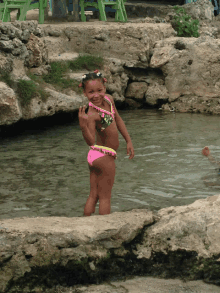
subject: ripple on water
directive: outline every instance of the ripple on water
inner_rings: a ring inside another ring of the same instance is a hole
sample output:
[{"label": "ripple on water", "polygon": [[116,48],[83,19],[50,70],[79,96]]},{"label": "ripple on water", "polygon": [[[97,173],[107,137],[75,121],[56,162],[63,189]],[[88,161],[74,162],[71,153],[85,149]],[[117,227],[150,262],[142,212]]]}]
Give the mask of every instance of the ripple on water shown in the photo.
[{"label": "ripple on water", "polygon": [[[220,161],[220,141],[218,137],[220,127],[215,128],[219,121],[219,117],[206,115],[181,113],[162,113],[161,111],[141,109],[137,110],[119,111],[120,115],[124,121],[132,140],[135,151],[135,157],[130,161],[126,155],[126,143],[120,135],[120,146],[118,150],[118,160],[116,160],[116,175],[111,198],[112,207],[111,212],[130,210],[134,208],[162,208],[170,206],[189,204],[200,198],[204,198],[216,194],[220,188],[219,177],[217,177],[215,167],[201,153],[203,146],[208,145],[213,156]],[[26,131],[15,137],[6,138],[1,141],[0,154],[1,163],[0,178],[0,193],[1,197],[0,218],[26,216],[52,216],[60,215],[69,217],[82,216],[84,207],[90,191],[90,175],[87,161],[88,147],[83,138],[78,122],[73,122],[68,124],[52,126],[38,131]]]}]

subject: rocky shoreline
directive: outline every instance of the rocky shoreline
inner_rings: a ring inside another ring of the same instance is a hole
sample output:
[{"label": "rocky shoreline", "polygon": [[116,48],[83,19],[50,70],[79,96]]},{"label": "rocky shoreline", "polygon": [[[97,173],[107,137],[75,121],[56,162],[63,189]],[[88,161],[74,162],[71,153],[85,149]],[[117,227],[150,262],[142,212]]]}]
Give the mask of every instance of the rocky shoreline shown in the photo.
[{"label": "rocky shoreline", "polygon": [[[132,283],[114,283],[113,279],[122,278],[127,279],[131,276],[144,276],[145,279],[136,278],[133,284],[134,291],[138,288],[137,281],[145,289],[147,283],[146,276],[155,276],[163,278],[179,278],[185,280],[202,280],[213,286],[220,286],[220,240],[219,236],[220,220],[219,216],[220,204],[220,196],[213,196],[186,206],[165,208],[157,212],[142,209],[102,216],[95,216],[87,218],[67,218],[61,217],[39,218],[21,218],[0,220],[0,254],[1,272],[0,293],[37,292],[58,292],[110,292],[125,293],[132,292]],[[1,38],[0,43],[0,68],[2,73],[8,72],[14,81],[23,80],[30,80],[26,74],[30,67],[34,74],[39,75],[50,72],[50,62],[55,61],[73,60],[78,57],[78,52],[97,53],[97,47],[106,59],[102,72],[108,81],[107,92],[113,96],[117,105],[121,108],[131,108],[153,107],[166,111],[206,113],[219,115],[220,111],[219,77],[220,43],[220,30],[212,22],[214,16],[206,11],[212,11],[213,7],[210,2],[197,0],[191,6],[187,4],[188,13],[201,20],[200,38],[178,38],[172,26],[172,13],[164,20],[147,18],[125,24],[96,22],[50,25],[46,24],[40,25],[35,21],[0,23]],[[0,82],[1,93],[0,98],[0,126],[12,126],[21,121],[28,121],[43,117],[50,117],[58,113],[76,113],[81,105],[88,104],[88,100],[72,91],[65,94],[56,91],[51,84],[47,86],[49,97],[45,103],[39,97],[34,97],[29,107],[22,107],[17,92],[3,82]],[[69,77],[80,82],[83,72],[69,73]],[[178,283],[172,292],[187,292],[182,283]],[[218,292],[219,287],[203,287],[204,291],[196,291],[191,292]],[[101,287],[95,287],[103,282],[109,282]]]},{"label": "rocky shoreline", "polygon": [[[127,23],[99,22],[52,24],[40,24],[36,21],[13,22],[0,24],[1,37],[0,44],[0,64],[1,74],[8,72],[15,83],[19,80],[30,80],[26,73],[28,69],[35,75],[49,74],[51,68],[50,63],[54,61],[65,61],[77,59],[79,53],[96,54],[99,47],[99,52],[105,59],[105,66],[101,71],[107,79],[107,93],[112,95],[118,107],[122,108],[136,109],[146,107],[153,107],[165,111],[188,112],[211,114],[220,114],[219,78],[220,70],[219,64],[220,52],[220,27],[216,17],[214,25],[213,6],[208,0],[194,2],[194,3],[183,5],[187,12],[194,19],[200,19],[199,38],[193,38],[178,37],[172,22],[174,15],[172,7],[167,7],[166,15],[164,19],[146,17],[143,21],[134,20]],[[62,112],[75,113],[82,104],[88,104],[84,96],[71,91],[65,94],[57,91],[49,83],[46,89],[49,97],[44,103],[39,95],[34,97],[29,107],[22,107],[16,91],[3,82],[0,82],[1,93],[0,100],[0,126],[11,125],[21,120],[29,120],[52,115]],[[80,82],[83,72],[73,73],[69,72],[67,77]]]},{"label": "rocky shoreline", "polygon": [[62,286],[67,289],[73,286],[96,284],[119,278],[125,279],[130,276],[149,276],[165,278],[177,278],[188,281],[197,280],[203,280],[209,284],[220,285],[220,238],[219,234],[220,222],[219,212],[220,208],[220,195],[215,195],[202,200],[198,200],[189,205],[165,208],[155,212],[145,209],[138,209],[126,212],[116,212],[109,215],[73,218],[57,217],[47,217],[4,219],[0,219],[0,251],[1,275],[0,292],[45,292],[51,288]]}]

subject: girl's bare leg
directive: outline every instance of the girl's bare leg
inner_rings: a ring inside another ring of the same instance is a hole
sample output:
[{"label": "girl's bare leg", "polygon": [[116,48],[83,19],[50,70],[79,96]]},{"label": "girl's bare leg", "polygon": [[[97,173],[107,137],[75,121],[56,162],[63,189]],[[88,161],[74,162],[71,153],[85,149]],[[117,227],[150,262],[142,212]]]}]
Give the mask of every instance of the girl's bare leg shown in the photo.
[{"label": "girl's bare leg", "polygon": [[90,174],[90,194],[87,200],[84,210],[84,216],[89,216],[93,213],[95,212],[95,207],[97,203],[99,198],[98,195],[97,177],[97,173],[95,169],[91,166],[89,164]]},{"label": "girl's bare leg", "polygon": [[92,197],[92,196],[89,195],[89,196],[86,203],[84,210],[84,216],[91,216],[91,214],[95,212],[95,206],[97,202],[97,199]]},{"label": "girl's bare leg", "polygon": [[96,213],[95,212],[96,205],[99,199],[98,194],[96,200],[95,204],[94,209],[92,213]]},{"label": "girl's bare leg", "polygon": [[100,158],[94,161],[93,160],[93,165],[99,169],[101,174],[97,177],[98,181],[98,186],[99,206],[99,214],[101,215],[110,214],[111,210],[111,191],[114,183],[115,173],[115,162],[113,157],[108,155],[105,156]]}]

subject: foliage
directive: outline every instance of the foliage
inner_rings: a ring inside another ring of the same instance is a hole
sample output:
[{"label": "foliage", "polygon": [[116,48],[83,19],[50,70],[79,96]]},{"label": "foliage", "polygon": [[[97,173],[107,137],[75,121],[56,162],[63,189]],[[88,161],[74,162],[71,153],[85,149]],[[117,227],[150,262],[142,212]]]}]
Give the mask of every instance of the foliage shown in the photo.
[{"label": "foliage", "polygon": [[79,70],[85,70],[91,71],[102,67],[104,62],[103,58],[99,56],[89,55],[83,55],[79,54],[79,57],[73,61],[65,62],[53,62],[50,64],[51,68],[50,73],[42,76],[37,76],[31,73],[32,72],[27,73],[28,77],[32,80],[19,80],[18,83],[12,80],[10,74],[6,73],[1,74],[0,80],[6,83],[10,87],[14,89],[17,93],[19,97],[20,102],[23,107],[30,104],[31,100],[38,95],[44,103],[50,95],[49,93],[44,90],[46,83],[51,84],[59,91],[69,88],[79,94],[82,94],[82,89],[78,87],[79,82],[76,80],[68,78],[63,78],[64,73],[65,73],[70,69],[76,72]]},{"label": "foliage", "polygon": [[181,8],[174,6],[173,9],[175,9],[178,16],[174,16],[175,22],[175,29],[177,32],[178,33],[177,36],[188,37],[199,37],[198,28],[199,21],[197,19],[192,21],[191,16],[187,15],[185,9],[181,7]]},{"label": "foliage", "polygon": [[45,82],[53,84],[56,84],[60,82],[60,78],[61,79],[64,72],[67,71],[67,65],[62,62],[53,62],[49,65],[51,65],[51,72],[47,75],[44,76],[43,79]]},{"label": "foliage", "polygon": [[14,85],[14,81],[10,78],[10,74],[7,72],[3,72],[5,73],[2,73],[1,77],[1,81],[5,82],[9,87],[13,87]]},{"label": "foliage", "polygon": [[33,96],[36,92],[36,86],[33,81],[21,80],[19,80],[18,85],[18,89],[17,89],[19,96],[21,99],[21,104],[22,106],[30,104],[30,102]]}]

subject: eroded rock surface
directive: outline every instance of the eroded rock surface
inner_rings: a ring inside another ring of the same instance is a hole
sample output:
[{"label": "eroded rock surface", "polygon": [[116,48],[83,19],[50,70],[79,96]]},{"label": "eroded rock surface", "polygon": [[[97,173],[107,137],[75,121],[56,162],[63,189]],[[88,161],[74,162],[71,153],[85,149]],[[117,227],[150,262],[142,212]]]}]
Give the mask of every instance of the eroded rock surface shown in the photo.
[{"label": "eroded rock surface", "polygon": [[220,194],[203,200],[197,200],[192,204],[185,206],[164,208],[158,212],[153,212],[146,209],[134,210],[127,212],[116,212],[109,215],[76,218],[54,217],[20,218],[0,220],[0,247],[1,279],[0,292],[21,292],[16,290],[27,290],[35,288],[42,290],[57,286],[72,286],[82,284],[97,284],[110,279],[132,275],[140,276],[158,276],[166,278],[183,278],[191,280],[201,279],[220,286],[220,240],[218,231],[220,227]]},{"label": "eroded rock surface", "polygon": [[60,286],[55,287],[51,290],[47,290],[46,293],[98,293],[135,293],[157,293],[159,292],[168,293],[220,293],[220,287],[211,284],[207,284],[202,281],[184,281],[177,279],[162,279],[150,277],[134,277],[123,280],[104,282],[98,285],[74,286],[67,288]]},{"label": "eroded rock surface", "polygon": [[[35,75],[47,74],[51,71],[50,61],[73,60],[78,57],[78,52],[90,52],[90,54],[101,54],[105,59],[105,66],[101,71],[107,79],[107,92],[113,96],[117,105],[136,109],[145,106],[156,107],[166,111],[193,112],[220,114],[219,74],[220,68],[219,64],[220,56],[220,25],[213,25],[214,16],[213,12],[214,7],[209,0],[201,1],[199,0],[179,7],[185,8],[188,15],[195,19],[199,19],[199,38],[193,38],[177,37],[177,33],[174,29],[173,21],[175,14],[172,5],[162,9],[158,6],[160,17],[152,18],[147,17],[137,23],[131,21],[126,23],[104,22],[68,23],[60,24],[40,24],[36,21],[29,21],[6,23],[0,23],[0,65],[1,73],[8,72],[14,81],[23,80],[30,80],[26,74],[28,68]],[[50,116],[61,111],[66,112],[77,111],[80,106],[88,103],[84,96],[71,91],[64,93],[56,92],[52,85],[48,85],[45,90],[50,98],[43,103],[39,95],[33,97],[31,104],[27,107],[21,106],[16,90],[11,88],[11,95],[2,82],[0,88],[2,93],[1,104],[0,125],[10,125],[22,119],[27,120],[44,116]],[[76,73],[68,72],[66,76],[81,82],[81,76],[88,72],[84,71]],[[11,106],[6,102],[8,98],[13,99],[14,95],[18,100],[17,104]],[[9,113],[21,113],[13,116]]]}]

